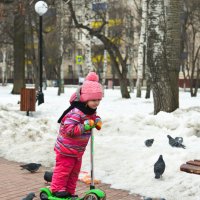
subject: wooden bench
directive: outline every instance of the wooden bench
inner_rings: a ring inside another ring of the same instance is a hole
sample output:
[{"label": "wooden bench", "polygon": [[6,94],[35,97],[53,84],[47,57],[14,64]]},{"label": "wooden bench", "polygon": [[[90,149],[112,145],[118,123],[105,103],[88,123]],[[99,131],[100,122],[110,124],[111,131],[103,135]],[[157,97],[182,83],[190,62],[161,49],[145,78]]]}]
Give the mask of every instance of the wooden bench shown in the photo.
[{"label": "wooden bench", "polygon": [[180,166],[180,170],[188,173],[191,173],[200,175],[200,160],[189,160],[191,161],[187,161],[186,164],[183,164]]}]

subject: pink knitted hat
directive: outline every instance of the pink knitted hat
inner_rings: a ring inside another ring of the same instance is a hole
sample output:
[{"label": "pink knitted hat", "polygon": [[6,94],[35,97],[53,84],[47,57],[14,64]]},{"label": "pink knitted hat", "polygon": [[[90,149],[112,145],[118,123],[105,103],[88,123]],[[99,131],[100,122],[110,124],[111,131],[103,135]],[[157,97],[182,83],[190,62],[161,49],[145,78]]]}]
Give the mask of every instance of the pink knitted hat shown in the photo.
[{"label": "pink knitted hat", "polygon": [[100,85],[99,81],[98,83],[99,79],[98,75],[94,72],[90,72],[86,77],[84,82],[83,83],[81,87],[80,97],[80,101],[82,102],[86,102],[90,100],[101,100],[103,95],[101,83]]}]

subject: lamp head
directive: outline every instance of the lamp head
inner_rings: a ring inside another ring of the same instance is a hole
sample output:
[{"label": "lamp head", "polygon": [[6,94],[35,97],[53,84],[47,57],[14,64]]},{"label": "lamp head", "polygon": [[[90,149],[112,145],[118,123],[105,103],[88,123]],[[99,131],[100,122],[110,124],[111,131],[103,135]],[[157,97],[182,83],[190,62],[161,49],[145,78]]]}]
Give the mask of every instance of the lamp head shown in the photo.
[{"label": "lamp head", "polygon": [[46,2],[42,1],[37,1],[39,2],[36,2],[35,6],[35,10],[39,15],[40,16],[44,15],[47,11],[48,10],[48,6]]}]

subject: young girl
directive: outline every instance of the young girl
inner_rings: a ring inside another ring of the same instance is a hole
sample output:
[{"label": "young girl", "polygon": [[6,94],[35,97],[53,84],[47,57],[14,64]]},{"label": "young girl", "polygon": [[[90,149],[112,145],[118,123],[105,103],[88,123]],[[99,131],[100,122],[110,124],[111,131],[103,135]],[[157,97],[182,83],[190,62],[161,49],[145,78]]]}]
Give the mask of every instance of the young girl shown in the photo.
[{"label": "young girl", "polygon": [[100,85],[98,75],[94,72],[90,72],[87,76],[81,87],[74,93],[70,99],[71,106],[65,111],[58,121],[60,123],[61,123],[56,143],[54,149],[56,153],[56,163],[53,174],[51,185],[51,190],[54,196],[62,198],[69,197],[76,197],[75,193],[76,185],[81,166],[82,161],[82,157],[86,147],[91,134],[91,129],[95,127],[96,129],[100,130],[102,125],[101,118],[96,115],[96,110],[103,96],[101,83]]}]

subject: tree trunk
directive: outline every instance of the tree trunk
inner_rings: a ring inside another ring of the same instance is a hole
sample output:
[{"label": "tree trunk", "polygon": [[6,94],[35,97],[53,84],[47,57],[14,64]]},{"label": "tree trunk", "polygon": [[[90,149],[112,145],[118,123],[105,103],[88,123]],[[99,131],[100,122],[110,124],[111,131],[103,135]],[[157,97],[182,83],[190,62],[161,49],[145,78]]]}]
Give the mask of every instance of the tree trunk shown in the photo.
[{"label": "tree trunk", "polygon": [[119,63],[115,60],[117,60],[113,53],[112,49],[108,49],[109,54],[111,58],[113,65],[114,69],[115,68],[117,75],[119,79],[120,88],[121,92],[122,98],[130,98],[130,95],[128,89],[127,75],[128,71],[127,70],[126,63],[127,62],[123,61],[120,63],[121,65],[121,71],[120,71]]},{"label": "tree trunk", "polygon": [[20,94],[21,88],[25,87],[25,46],[24,40],[25,36],[25,16],[20,14],[16,14],[14,20],[14,79],[13,77],[14,81],[13,87],[12,94]]},{"label": "tree trunk", "polygon": [[181,0],[170,0],[169,3],[169,11],[167,17],[167,36],[166,47],[167,45],[166,51],[168,67],[168,71],[170,82],[171,94],[168,98],[172,100],[172,103],[169,110],[173,111],[179,108],[179,86],[178,82],[179,78],[180,58],[180,38],[181,34],[180,29],[181,31],[180,16],[182,8],[181,5]]},{"label": "tree trunk", "polygon": [[36,25],[36,20],[31,12],[31,10],[29,6],[27,6],[28,12],[29,12],[28,17],[28,26],[30,37],[30,47],[29,54],[31,55],[26,55],[31,58],[32,64],[33,73],[32,78],[34,84],[35,82],[35,87],[36,89],[39,88],[39,63],[36,61],[39,59],[37,59],[35,50],[34,45],[34,32],[32,24],[32,19]]},{"label": "tree trunk", "polygon": [[[163,28],[165,31],[165,27],[161,27],[165,24],[164,5],[164,0],[150,0],[149,3],[149,8],[148,39],[148,49],[147,58],[151,76],[152,82],[153,93],[154,103],[154,114],[156,114],[160,111],[171,112],[178,108],[178,72],[179,66],[180,44],[180,36],[178,33],[179,27],[179,13],[180,5],[178,5],[178,0],[170,1],[169,5],[167,23],[167,39],[165,42],[165,33],[163,32]],[[163,17],[160,17],[162,12]],[[177,4],[172,3],[176,2]]]},{"label": "tree trunk", "polygon": [[142,3],[142,17],[141,24],[140,39],[138,51],[138,62],[137,79],[136,86],[137,90],[136,97],[141,97],[141,88],[143,76],[145,68],[146,62],[146,56],[145,58],[146,52],[145,54],[146,48],[146,37],[147,27],[146,29],[147,23],[147,10],[148,4],[147,0],[143,0]]},{"label": "tree trunk", "polygon": [[119,79],[120,84],[120,88],[122,96],[122,98],[130,98],[130,95],[127,89],[127,79]]},{"label": "tree trunk", "polygon": [[142,79],[138,77],[137,76],[136,86],[137,92],[136,93],[136,97],[141,97],[141,91]]},{"label": "tree trunk", "polygon": [[199,81],[200,76],[199,78],[200,74],[200,69],[199,64],[199,60],[198,58],[197,67],[197,72],[196,77],[195,88],[194,93],[196,97],[198,93]]},{"label": "tree trunk", "polygon": [[59,68],[59,82],[58,95],[61,95],[59,94],[64,93],[64,73],[63,54],[64,50],[63,52],[64,39],[64,35],[63,30],[64,32],[63,16],[64,18],[63,14],[64,10],[63,12],[63,0],[60,0],[59,4],[57,8],[58,10],[59,8],[58,13],[60,14],[59,18],[60,24],[59,30],[60,28],[60,48],[59,46],[60,54],[60,65],[58,66]]},{"label": "tree trunk", "polygon": [[151,86],[151,82],[150,77],[147,77],[146,75],[146,93],[145,97],[146,99],[150,98]]},{"label": "tree trunk", "polygon": [[57,58],[58,62],[57,60],[58,72],[58,93],[57,93],[59,97],[61,94],[62,93],[64,93],[64,83],[63,85],[64,81],[62,78],[61,70],[63,69],[61,69],[62,65],[62,58],[64,57],[60,56],[61,57]]},{"label": "tree trunk", "polygon": [[3,63],[2,61],[2,68],[1,66],[2,70],[2,86],[5,86],[6,84],[6,67],[7,69],[6,62],[6,48],[3,48],[2,51],[2,57],[3,61],[2,59]]}]

